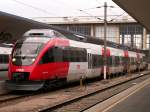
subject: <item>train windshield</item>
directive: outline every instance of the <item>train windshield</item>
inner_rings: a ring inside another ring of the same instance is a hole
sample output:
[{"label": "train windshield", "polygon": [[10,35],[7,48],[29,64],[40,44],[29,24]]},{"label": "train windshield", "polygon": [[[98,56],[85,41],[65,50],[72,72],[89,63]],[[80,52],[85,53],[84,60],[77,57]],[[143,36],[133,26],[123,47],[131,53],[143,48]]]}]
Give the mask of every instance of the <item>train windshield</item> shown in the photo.
[{"label": "train windshield", "polygon": [[12,57],[13,55],[13,59],[12,60],[15,65],[31,65],[35,60],[35,59],[41,50],[44,44],[42,43],[24,42],[26,43],[17,43],[14,49],[13,53]]}]

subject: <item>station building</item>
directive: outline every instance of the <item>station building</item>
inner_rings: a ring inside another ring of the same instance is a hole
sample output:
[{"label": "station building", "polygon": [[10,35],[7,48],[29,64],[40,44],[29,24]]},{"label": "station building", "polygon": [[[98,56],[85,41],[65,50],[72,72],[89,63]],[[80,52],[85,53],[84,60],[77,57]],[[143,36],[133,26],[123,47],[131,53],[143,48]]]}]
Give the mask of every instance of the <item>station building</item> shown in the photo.
[{"label": "station building", "polygon": [[[125,16],[120,19],[114,20],[108,20],[107,29],[107,40],[125,45],[141,49],[146,50],[150,48],[150,34],[147,29],[130,17],[129,16]],[[85,16],[81,16],[83,17],[37,17],[32,19],[34,20],[48,24],[60,27],[64,29],[72,31],[86,35],[91,36],[91,38],[99,38],[103,39],[104,35],[104,24],[103,20],[99,20],[95,17],[96,18]]]}]

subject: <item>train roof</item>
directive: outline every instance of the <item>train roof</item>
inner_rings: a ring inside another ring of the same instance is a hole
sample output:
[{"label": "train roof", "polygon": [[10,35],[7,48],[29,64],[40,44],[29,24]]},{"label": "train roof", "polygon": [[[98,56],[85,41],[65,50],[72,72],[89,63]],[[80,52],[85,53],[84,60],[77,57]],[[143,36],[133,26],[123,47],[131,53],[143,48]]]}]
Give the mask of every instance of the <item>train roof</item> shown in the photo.
[{"label": "train roof", "polygon": [[52,34],[53,36],[54,30],[50,29],[32,29],[26,32],[25,33],[23,36],[39,36],[50,37]]},{"label": "train roof", "polygon": [[[104,45],[104,40],[102,39],[97,38],[85,35],[78,33],[77,33],[70,31],[62,29],[58,27],[51,26],[51,29],[33,29],[28,31],[23,35],[26,36],[44,36],[48,37],[57,31],[57,33],[60,33],[67,38],[73,40],[87,43],[91,43],[99,45]],[[136,48],[132,48],[128,46],[123,45],[115,43],[116,42],[107,41],[107,46],[120,49],[132,51],[138,52],[142,52],[142,50]]]},{"label": "train roof", "polygon": [[[94,37],[86,35],[80,34],[81,33],[77,33],[70,31],[66,30],[56,27],[51,26],[53,27],[53,28],[61,33],[68,38],[72,40],[74,40],[82,42],[91,43],[99,45],[104,45],[104,41],[105,40],[101,39]],[[121,49],[126,50],[132,51],[139,52],[143,53],[143,50],[135,48],[132,48],[129,46],[122,45],[114,42],[108,41],[107,42],[107,46],[110,47]]]},{"label": "train roof", "polygon": [[10,54],[12,49],[12,48],[0,47],[1,51],[0,49],[0,54]]}]

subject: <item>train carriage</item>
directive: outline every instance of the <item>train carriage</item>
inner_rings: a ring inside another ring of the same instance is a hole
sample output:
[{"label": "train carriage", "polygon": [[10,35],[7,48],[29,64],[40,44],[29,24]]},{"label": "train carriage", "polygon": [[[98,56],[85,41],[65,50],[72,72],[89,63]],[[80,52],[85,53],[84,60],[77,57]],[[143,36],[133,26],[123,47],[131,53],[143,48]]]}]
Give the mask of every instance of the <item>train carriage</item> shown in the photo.
[{"label": "train carriage", "polygon": [[[6,82],[8,88],[12,90],[36,90],[40,89],[45,86],[51,86],[54,81],[54,83],[65,82],[71,82],[80,80],[80,78],[86,78],[103,77],[103,66],[104,50],[103,45],[96,44],[87,42],[81,42],[69,39],[60,33],[54,30],[48,29],[34,29],[36,30],[31,30],[25,33],[23,39],[17,41],[13,49],[9,65],[10,65],[8,73],[9,78]],[[137,52],[130,51],[109,47],[107,47],[107,74],[111,76],[111,74],[127,72],[129,66],[132,72],[137,69],[136,60],[140,60],[142,64],[144,54],[137,54]],[[139,67],[140,69],[144,68],[144,64]],[[130,67],[127,63],[131,63]]]}]

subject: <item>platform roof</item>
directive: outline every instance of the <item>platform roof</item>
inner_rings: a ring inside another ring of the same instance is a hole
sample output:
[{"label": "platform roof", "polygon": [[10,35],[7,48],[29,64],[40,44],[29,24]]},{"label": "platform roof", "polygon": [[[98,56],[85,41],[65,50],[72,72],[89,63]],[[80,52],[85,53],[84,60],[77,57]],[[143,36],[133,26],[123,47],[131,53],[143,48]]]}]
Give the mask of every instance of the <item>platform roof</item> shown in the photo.
[{"label": "platform roof", "polygon": [[150,0],[112,0],[124,10],[128,13],[135,19],[148,29],[150,32],[150,11],[149,13],[150,9]]}]

